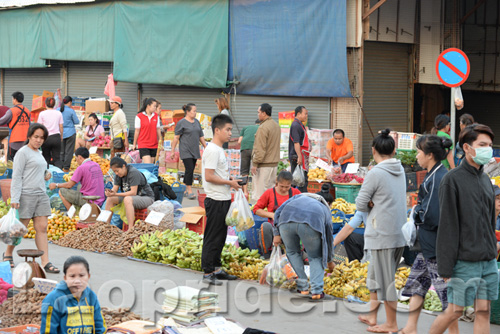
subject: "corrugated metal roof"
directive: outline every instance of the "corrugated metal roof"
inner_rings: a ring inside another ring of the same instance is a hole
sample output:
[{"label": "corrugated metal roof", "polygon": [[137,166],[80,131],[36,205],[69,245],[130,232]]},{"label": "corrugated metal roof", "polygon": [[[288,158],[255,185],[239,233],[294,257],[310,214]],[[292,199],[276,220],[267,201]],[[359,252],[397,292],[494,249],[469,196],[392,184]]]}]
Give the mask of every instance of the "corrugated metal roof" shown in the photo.
[{"label": "corrugated metal roof", "polygon": [[25,7],[34,5],[59,4],[69,4],[89,2],[95,2],[95,0],[41,0],[35,1],[37,0],[0,0],[0,8],[9,9],[7,8],[21,7]]}]

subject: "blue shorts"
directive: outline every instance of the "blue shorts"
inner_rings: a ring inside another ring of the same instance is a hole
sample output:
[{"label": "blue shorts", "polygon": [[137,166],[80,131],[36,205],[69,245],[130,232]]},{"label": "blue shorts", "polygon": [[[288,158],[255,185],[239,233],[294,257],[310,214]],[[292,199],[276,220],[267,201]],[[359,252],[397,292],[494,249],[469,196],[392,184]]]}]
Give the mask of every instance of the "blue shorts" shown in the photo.
[{"label": "blue shorts", "polygon": [[464,307],[474,305],[475,299],[486,300],[497,300],[498,296],[499,282],[499,277],[496,259],[488,261],[471,262],[458,260],[454,268],[451,279],[448,283],[448,291],[447,295],[449,303]]}]

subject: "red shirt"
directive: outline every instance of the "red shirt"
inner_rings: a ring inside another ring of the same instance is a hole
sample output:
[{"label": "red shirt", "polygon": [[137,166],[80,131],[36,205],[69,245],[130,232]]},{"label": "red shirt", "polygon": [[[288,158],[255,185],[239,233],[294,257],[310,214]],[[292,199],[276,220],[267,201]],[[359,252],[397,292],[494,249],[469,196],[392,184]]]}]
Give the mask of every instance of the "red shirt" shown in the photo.
[{"label": "red shirt", "polygon": [[148,116],[141,112],[137,116],[139,117],[141,124],[139,136],[137,141],[137,145],[140,150],[142,148],[155,149],[158,147],[157,127],[158,121],[158,114],[154,112],[150,120]]},{"label": "red shirt", "polygon": [[[267,208],[268,212],[273,212],[278,208],[274,209],[275,201],[274,192],[275,186],[265,191],[254,206],[254,214],[258,210]],[[276,199],[279,207],[286,201],[290,198],[288,194],[283,196],[276,192]],[[301,193],[297,188],[291,188],[292,192],[292,197]],[[273,220],[269,218],[269,222],[273,224]]]}]

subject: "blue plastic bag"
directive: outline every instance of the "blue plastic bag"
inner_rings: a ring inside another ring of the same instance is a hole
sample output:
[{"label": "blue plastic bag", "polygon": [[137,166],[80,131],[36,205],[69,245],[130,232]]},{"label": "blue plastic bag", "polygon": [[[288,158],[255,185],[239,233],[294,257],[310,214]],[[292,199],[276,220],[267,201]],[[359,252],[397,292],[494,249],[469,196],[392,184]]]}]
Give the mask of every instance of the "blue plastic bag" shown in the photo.
[{"label": "blue plastic bag", "polygon": [[0,262],[0,278],[4,280],[7,283],[12,284],[12,274],[9,260],[4,262]]}]

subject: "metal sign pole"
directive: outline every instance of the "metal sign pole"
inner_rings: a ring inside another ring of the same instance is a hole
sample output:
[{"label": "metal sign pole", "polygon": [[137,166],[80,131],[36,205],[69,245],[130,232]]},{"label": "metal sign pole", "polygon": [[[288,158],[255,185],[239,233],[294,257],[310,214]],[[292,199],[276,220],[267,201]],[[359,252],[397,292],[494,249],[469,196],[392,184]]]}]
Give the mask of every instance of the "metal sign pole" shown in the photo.
[{"label": "metal sign pole", "polygon": [[451,130],[450,135],[454,145],[455,145],[455,135],[456,117],[455,98],[455,93],[456,89],[457,88],[453,87],[451,89],[451,97],[450,112]]}]

